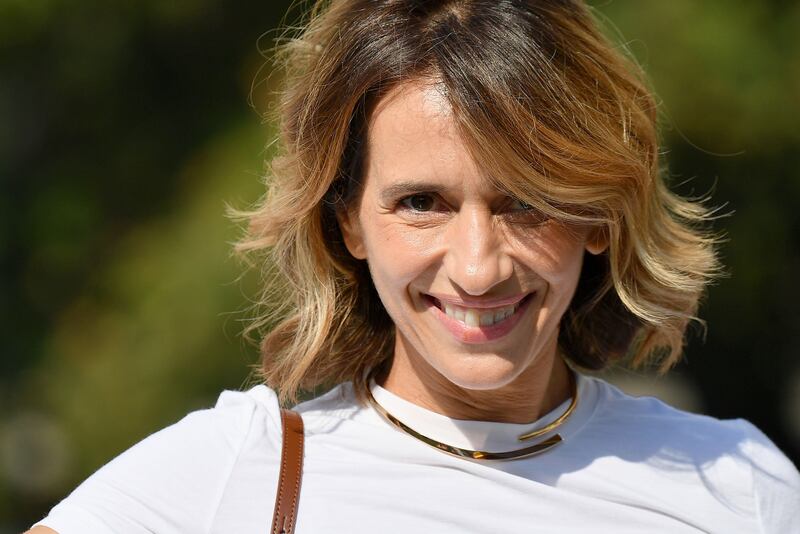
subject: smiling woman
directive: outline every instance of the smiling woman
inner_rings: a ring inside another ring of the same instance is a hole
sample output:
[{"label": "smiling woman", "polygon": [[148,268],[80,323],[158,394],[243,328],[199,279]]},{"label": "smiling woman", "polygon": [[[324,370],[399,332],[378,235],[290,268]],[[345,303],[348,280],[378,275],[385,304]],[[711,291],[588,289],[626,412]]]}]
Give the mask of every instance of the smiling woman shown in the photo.
[{"label": "smiling woman", "polygon": [[559,323],[576,290],[585,250],[598,255],[606,249],[605,235],[599,226],[564,223],[514,199],[490,182],[463,143],[441,86],[421,81],[400,85],[383,97],[371,116],[360,196],[354,207],[338,211],[345,245],[352,256],[368,263],[371,281],[396,330],[391,363],[383,380],[385,387],[428,408],[462,419],[487,418],[512,422],[530,421],[531,414],[546,413],[569,396],[567,366],[556,354]]},{"label": "smiling woman", "polygon": [[[286,76],[280,113],[282,154],[273,161],[265,200],[246,216],[251,226],[237,249],[259,254],[265,269],[264,312],[252,329],[262,329],[262,384],[244,392],[224,392],[214,409],[197,412],[141,442],[90,477],[41,522],[63,534],[75,532],[262,532],[270,522],[267,502],[276,501],[272,532],[580,532],[788,532],[800,530],[800,474],[771,441],[745,420],[722,421],[679,411],[651,398],[634,398],[584,373],[628,356],[635,365],[656,359],[665,371],[680,357],[684,332],[708,283],[720,272],[712,237],[702,230],[710,214],[704,206],[671,193],[659,173],[655,102],[636,67],[602,37],[588,9],[579,1],[334,0],[316,3],[301,34],[279,49]],[[294,407],[295,416],[279,407],[305,390],[330,388],[330,392]],[[305,453],[291,444],[298,435],[305,436]]]}]

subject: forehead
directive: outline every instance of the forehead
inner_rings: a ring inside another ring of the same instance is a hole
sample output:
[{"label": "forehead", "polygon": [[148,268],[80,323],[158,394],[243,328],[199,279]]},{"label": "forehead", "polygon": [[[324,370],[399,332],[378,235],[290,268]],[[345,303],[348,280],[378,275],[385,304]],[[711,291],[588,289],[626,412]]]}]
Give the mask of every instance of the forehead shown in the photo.
[{"label": "forehead", "polygon": [[370,123],[370,138],[407,133],[417,133],[421,130],[429,130],[436,129],[438,134],[454,134],[452,108],[446,96],[445,87],[439,82],[418,80],[403,83],[393,88],[382,97],[373,111]]},{"label": "forehead", "polygon": [[452,108],[441,85],[431,81],[407,82],[394,88],[379,101],[372,113],[368,128],[367,174],[381,182],[394,178],[413,179],[464,179],[481,175],[478,170],[459,133]]},{"label": "forehead", "polygon": [[395,86],[384,95],[375,107],[370,124],[370,129],[376,131],[411,114],[415,120],[424,119],[445,123],[452,118],[452,107],[447,99],[446,90],[443,84],[434,80],[413,80]]}]

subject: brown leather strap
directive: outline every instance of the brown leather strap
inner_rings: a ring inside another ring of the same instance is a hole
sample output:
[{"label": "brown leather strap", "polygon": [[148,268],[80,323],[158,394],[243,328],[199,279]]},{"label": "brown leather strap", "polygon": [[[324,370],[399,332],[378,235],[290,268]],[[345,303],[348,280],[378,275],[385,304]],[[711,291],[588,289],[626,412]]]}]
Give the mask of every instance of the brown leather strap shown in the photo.
[{"label": "brown leather strap", "polygon": [[280,471],[271,534],[293,534],[294,530],[302,475],[304,434],[303,420],[299,413],[286,409],[281,409],[281,416],[283,435]]}]

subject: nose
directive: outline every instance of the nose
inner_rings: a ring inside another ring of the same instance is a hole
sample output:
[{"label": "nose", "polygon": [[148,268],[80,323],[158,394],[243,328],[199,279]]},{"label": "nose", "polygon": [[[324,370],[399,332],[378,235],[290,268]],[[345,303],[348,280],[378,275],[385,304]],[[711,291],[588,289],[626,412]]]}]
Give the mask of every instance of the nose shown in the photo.
[{"label": "nose", "polygon": [[450,280],[466,293],[474,296],[483,295],[502,282],[510,278],[513,272],[513,264],[511,259],[503,249],[502,231],[492,219],[491,211],[483,209],[463,207],[452,222],[447,237],[447,251],[444,258],[444,266]]}]

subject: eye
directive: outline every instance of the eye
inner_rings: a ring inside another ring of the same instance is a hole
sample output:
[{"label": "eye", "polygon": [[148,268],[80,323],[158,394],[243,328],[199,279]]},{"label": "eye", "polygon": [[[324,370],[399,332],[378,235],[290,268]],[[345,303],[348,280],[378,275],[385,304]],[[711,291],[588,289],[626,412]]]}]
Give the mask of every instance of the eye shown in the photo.
[{"label": "eye", "polygon": [[511,197],[507,208],[507,217],[514,222],[526,225],[539,225],[545,223],[549,218],[547,215],[535,207],[517,198]]},{"label": "eye", "polygon": [[419,193],[403,198],[399,203],[404,207],[417,212],[426,212],[430,211],[435,207],[436,201],[432,194]]},{"label": "eye", "polygon": [[526,211],[535,209],[530,205],[521,200],[515,198],[511,198],[510,207],[511,211]]}]

